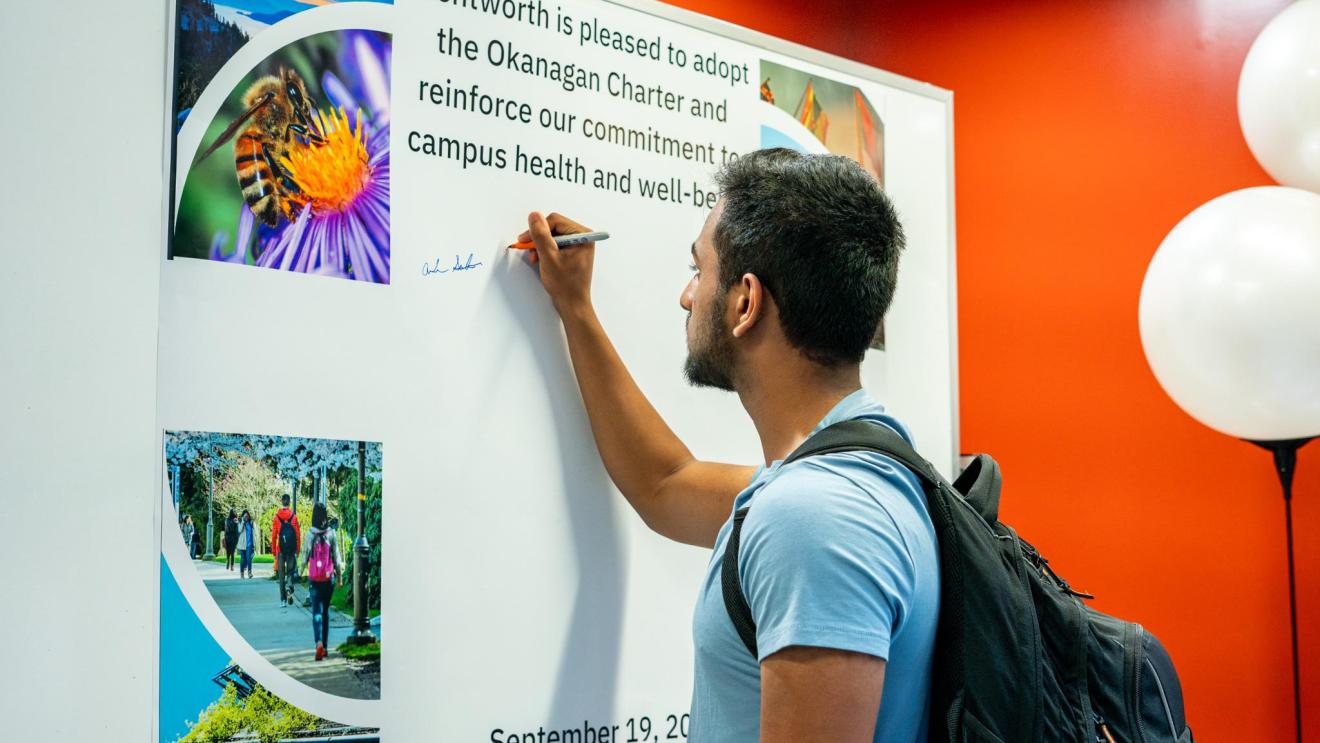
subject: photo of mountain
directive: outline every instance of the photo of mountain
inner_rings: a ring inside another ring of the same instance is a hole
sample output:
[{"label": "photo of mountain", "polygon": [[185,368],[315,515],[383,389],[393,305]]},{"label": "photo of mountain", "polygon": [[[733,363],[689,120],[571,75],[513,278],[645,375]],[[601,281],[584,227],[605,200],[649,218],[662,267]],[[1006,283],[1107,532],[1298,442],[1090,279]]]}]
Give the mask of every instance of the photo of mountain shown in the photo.
[{"label": "photo of mountain", "polygon": [[[251,39],[273,25],[291,16],[317,7],[335,4],[341,0],[225,0],[216,3],[211,0],[178,0],[175,16],[175,100],[174,110],[176,130],[181,125],[202,92],[221,67],[234,53]],[[393,0],[342,0],[348,2],[365,2],[393,4]]]},{"label": "photo of mountain", "polygon": [[251,37],[265,28],[293,15],[315,7],[333,4],[338,1],[373,2],[392,4],[393,0],[225,0],[215,3],[216,14],[221,18],[236,25]]}]

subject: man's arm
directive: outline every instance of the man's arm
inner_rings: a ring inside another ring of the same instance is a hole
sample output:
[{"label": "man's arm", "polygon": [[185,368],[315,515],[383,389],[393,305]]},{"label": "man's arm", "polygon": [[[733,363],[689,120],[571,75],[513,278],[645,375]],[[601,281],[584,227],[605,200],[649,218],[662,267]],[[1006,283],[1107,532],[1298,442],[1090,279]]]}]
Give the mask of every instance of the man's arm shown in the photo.
[{"label": "man's arm", "polygon": [[[907,470],[870,481],[859,468],[842,477],[825,466],[848,455],[828,455],[788,467],[759,493],[744,522],[740,538],[740,582],[756,625],[761,674],[761,743],[809,741],[871,742],[895,635],[910,621],[916,644],[925,632],[934,633],[936,591],[917,586],[937,588],[933,573],[918,568],[917,558],[934,560],[933,544],[913,541],[891,509],[919,498],[920,484]],[[904,715],[922,715],[922,709],[903,710]]]},{"label": "man's arm", "polygon": [[734,497],[747,485],[755,468],[697,460],[650,404],[621,361],[589,304],[567,312],[562,312],[573,367],[591,423],[593,435],[604,464],[613,481],[649,527],[662,535],[689,544],[713,547],[720,528],[729,517]]},{"label": "man's arm", "polygon": [[721,526],[728,518],[735,495],[746,486],[756,468],[697,460],[666,424],[635,383],[595,315],[589,292],[595,244],[558,249],[551,235],[591,231],[585,227],[554,213],[546,221],[538,212],[529,216],[529,230],[519,238],[534,240],[537,249],[531,257],[540,267],[542,282],[564,324],[570,356],[598,450],[611,479],[650,528],[679,542],[712,547]]},{"label": "man's arm", "polygon": [[761,743],[870,743],[873,739],[883,686],[886,661],[871,655],[827,648],[792,646],[770,655],[761,664]]}]

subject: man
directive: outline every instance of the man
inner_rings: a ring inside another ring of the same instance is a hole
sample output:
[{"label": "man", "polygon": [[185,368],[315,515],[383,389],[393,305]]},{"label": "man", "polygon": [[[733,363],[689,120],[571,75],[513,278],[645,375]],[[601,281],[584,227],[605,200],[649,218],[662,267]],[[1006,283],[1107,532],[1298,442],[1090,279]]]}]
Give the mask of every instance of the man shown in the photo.
[{"label": "man", "polygon": [[[761,439],[765,465],[756,468],[696,460],[635,385],[594,314],[589,290],[595,245],[557,249],[551,235],[589,231],[563,216],[532,213],[522,240],[534,239],[541,280],[564,324],[571,358],[598,448],[610,477],[649,527],[677,541],[714,548],[694,616],[695,674],[690,735],[691,743],[799,743],[803,741],[915,743],[926,739],[931,660],[940,593],[936,543],[920,484],[913,474],[884,455],[856,452],[817,456],[782,467],[782,460],[815,431],[841,420],[860,418],[889,426],[911,441],[905,428],[861,389],[859,367],[893,294],[903,234],[892,206],[875,181],[850,159],[774,150],[758,151],[727,165],[716,177],[721,195],[692,246],[694,274],[679,298],[688,315],[686,375],[691,383],[737,392]],[[750,653],[727,616],[719,574],[733,509],[751,505],[741,533],[738,569],[755,622],[758,658]]]},{"label": "man", "polygon": [[285,607],[293,604],[293,582],[297,574],[296,561],[301,549],[301,537],[297,516],[290,508],[290,496],[285,493],[282,497],[282,506],[276,513],[272,523],[271,538],[272,548],[274,553],[280,593],[280,606]]}]

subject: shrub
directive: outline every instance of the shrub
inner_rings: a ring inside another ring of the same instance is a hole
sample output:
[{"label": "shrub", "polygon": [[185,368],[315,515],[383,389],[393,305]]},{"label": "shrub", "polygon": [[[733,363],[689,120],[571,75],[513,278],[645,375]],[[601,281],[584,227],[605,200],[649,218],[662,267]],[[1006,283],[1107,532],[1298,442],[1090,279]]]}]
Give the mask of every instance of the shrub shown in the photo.
[{"label": "shrub", "polygon": [[277,743],[295,731],[315,730],[320,718],[302,710],[271,694],[259,686],[245,699],[239,699],[234,686],[229,684],[219,699],[201,713],[197,722],[178,743],[225,743],[240,733],[251,733],[262,743]]}]

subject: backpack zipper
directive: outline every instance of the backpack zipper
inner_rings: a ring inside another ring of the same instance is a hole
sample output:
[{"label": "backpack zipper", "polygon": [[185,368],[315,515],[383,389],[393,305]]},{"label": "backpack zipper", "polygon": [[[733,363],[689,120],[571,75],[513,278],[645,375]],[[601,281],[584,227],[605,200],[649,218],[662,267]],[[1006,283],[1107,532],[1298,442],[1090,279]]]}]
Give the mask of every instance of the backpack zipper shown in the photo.
[{"label": "backpack zipper", "polygon": [[1094,595],[1088,592],[1072,589],[1068,582],[1054,571],[1049,565],[1049,560],[1042,555],[1033,545],[1018,537],[1018,541],[1023,545],[1033,565],[1045,575],[1062,591],[1071,596],[1087,599],[1094,599]]},{"label": "backpack zipper", "polygon": [[1153,679],[1159,694],[1160,700],[1169,723],[1170,729],[1171,739],[1176,740],[1178,736],[1175,723],[1164,687],[1163,681],[1148,657],[1144,657],[1143,662],[1146,667],[1150,669],[1150,674]]},{"label": "backpack zipper", "polygon": [[1092,715],[1096,731],[1096,743],[1118,743],[1110,730],[1102,716],[1098,713],[1093,711]]}]

